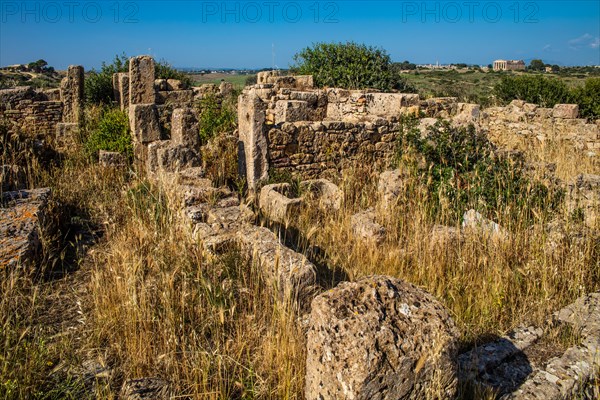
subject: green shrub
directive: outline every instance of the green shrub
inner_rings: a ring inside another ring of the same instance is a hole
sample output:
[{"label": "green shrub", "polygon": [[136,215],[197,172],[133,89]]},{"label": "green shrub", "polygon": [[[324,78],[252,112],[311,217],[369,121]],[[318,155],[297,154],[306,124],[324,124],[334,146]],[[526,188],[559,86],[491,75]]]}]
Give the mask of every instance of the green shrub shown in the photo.
[{"label": "green shrub", "polygon": [[236,96],[232,95],[229,99],[220,99],[216,96],[212,95],[208,95],[198,102],[199,116],[199,132],[201,143],[204,144],[209,140],[219,134],[234,130],[236,127],[236,104],[234,100]]},{"label": "green shrub", "polygon": [[495,86],[494,93],[500,102],[506,104],[515,99],[522,100],[539,105],[543,107],[552,107],[557,104],[564,103],[571,103],[573,97],[565,83],[557,79],[549,78],[538,75],[533,76],[529,75],[523,75],[519,76],[503,76],[500,83]]},{"label": "green shrub", "polygon": [[427,199],[430,203],[431,218],[444,223],[457,223],[461,218],[464,211],[473,208],[493,219],[497,219],[503,215],[515,222],[531,221],[535,215],[545,215],[554,211],[562,200],[562,191],[548,187],[527,177],[523,160],[498,155],[493,146],[484,133],[477,133],[473,126],[466,127],[456,127],[445,121],[437,121],[423,136],[417,126],[417,120],[413,118],[403,118],[401,134],[398,139],[398,158],[407,167],[415,181],[426,184]]},{"label": "green shrub", "polygon": [[128,72],[129,68],[129,58],[124,54],[116,56],[111,64],[102,63],[101,71],[92,70],[85,79],[85,87],[84,89],[86,102],[90,104],[111,104],[114,99],[112,80],[113,74],[120,72]]},{"label": "green shrub", "polygon": [[574,100],[579,106],[581,116],[592,119],[596,119],[600,117],[600,78],[588,78],[585,82],[583,86],[580,86],[573,89],[572,94]]},{"label": "green shrub", "polygon": [[352,89],[374,88],[384,91],[398,90],[407,91],[415,90],[401,78],[396,67],[393,67],[390,57],[385,50],[352,42],[345,43],[317,43],[310,47],[305,48],[293,57],[296,64],[292,68],[292,72],[299,74],[308,74],[313,75],[316,87],[338,87]]},{"label": "green shrub", "polygon": [[103,114],[97,126],[90,134],[85,142],[85,150],[92,158],[97,158],[99,150],[112,151],[119,152],[125,155],[131,160],[133,156],[133,148],[128,118],[127,114],[117,109],[107,109]]}]

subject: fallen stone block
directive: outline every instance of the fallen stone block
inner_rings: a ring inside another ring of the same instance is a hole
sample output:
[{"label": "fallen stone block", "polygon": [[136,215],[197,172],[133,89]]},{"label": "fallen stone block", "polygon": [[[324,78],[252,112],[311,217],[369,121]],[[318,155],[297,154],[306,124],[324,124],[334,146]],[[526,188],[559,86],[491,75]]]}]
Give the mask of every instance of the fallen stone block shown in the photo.
[{"label": "fallen stone block", "polygon": [[298,214],[302,205],[302,200],[299,198],[290,198],[286,196],[290,190],[290,184],[286,183],[267,185],[261,189],[259,200],[259,207],[266,217],[273,222],[284,224],[288,224],[293,216]]},{"label": "fallen stone block", "polygon": [[338,211],[341,207],[343,199],[343,194],[337,185],[326,179],[315,179],[313,180],[308,180],[300,182],[300,188],[304,199],[310,201],[315,201],[320,206],[327,210]]},{"label": "fallen stone block", "polygon": [[552,115],[554,118],[573,119],[578,118],[579,114],[579,106],[576,104],[556,104],[552,111]]},{"label": "fallen stone block", "polygon": [[449,313],[434,297],[412,285],[391,277],[377,276],[365,278],[357,282],[345,282],[315,298],[312,303],[307,338],[306,380],[305,399],[422,399],[435,388],[442,398],[453,399],[457,389],[457,348],[458,332]]},{"label": "fallen stone block", "polygon": [[376,222],[376,213],[371,209],[366,210],[356,214],[351,217],[351,228],[355,238],[379,245],[385,240],[386,234],[385,228]]},{"label": "fallen stone block", "polygon": [[259,267],[266,280],[271,284],[278,295],[279,301],[295,300],[302,309],[306,309],[312,294],[315,290],[316,280],[316,268],[306,257],[292,250],[281,244],[275,234],[266,228],[250,225],[246,225],[236,233],[236,241],[241,250],[247,254]]},{"label": "fallen stone block", "polygon": [[45,220],[48,201],[51,195],[51,191],[48,187],[43,189],[23,190],[3,193],[0,200],[0,269],[11,268],[19,266],[30,267],[34,266],[41,254],[42,248],[41,238],[46,230]]}]

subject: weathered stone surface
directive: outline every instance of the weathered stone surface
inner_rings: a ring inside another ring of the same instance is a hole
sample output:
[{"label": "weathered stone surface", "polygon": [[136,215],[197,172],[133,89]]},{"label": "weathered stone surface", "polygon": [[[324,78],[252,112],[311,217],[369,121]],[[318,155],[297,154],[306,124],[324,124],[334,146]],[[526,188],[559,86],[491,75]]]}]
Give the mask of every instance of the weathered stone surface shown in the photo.
[{"label": "weathered stone surface", "polygon": [[269,166],[267,154],[268,150],[267,136],[264,131],[266,105],[261,99],[257,93],[255,88],[251,88],[240,95],[238,103],[239,157],[239,161],[240,175],[245,177],[249,190],[254,191],[258,183],[267,179]]},{"label": "weathered stone surface", "polygon": [[44,232],[45,226],[44,219],[48,201],[51,194],[50,189],[23,190],[3,193],[0,200],[0,269],[19,266],[33,266],[41,252],[41,236]]},{"label": "weathered stone surface", "polygon": [[176,91],[160,91],[156,92],[156,104],[162,104],[172,106],[188,107],[191,106],[194,100],[194,94],[193,90],[178,90]]},{"label": "weathered stone surface", "polygon": [[422,399],[438,390],[439,398],[454,398],[457,386],[457,366],[456,361],[458,332],[447,310],[432,296],[414,286],[397,279],[383,276],[374,276],[352,283],[346,282],[315,298],[312,303],[307,341],[306,384],[305,396],[307,400],[318,399]]},{"label": "weathered stone surface", "polygon": [[399,196],[403,193],[404,185],[403,175],[400,169],[395,169],[397,170],[386,171],[380,174],[378,184],[378,193],[382,202],[384,207],[388,207],[396,202]]},{"label": "weathered stone surface", "polygon": [[463,380],[475,382],[475,381],[486,382],[491,378],[486,375],[507,360],[526,349],[538,340],[544,334],[542,329],[531,326],[529,327],[519,327],[508,335],[493,342],[487,343],[459,356],[460,373]]},{"label": "weathered stone surface", "polygon": [[145,167],[148,174],[158,173],[159,169],[159,165],[158,150],[163,149],[171,145],[171,140],[160,140],[148,144],[145,163]]},{"label": "weathered stone surface", "polygon": [[304,101],[296,100],[280,100],[276,102],[275,111],[275,124],[279,124],[284,122],[288,122],[305,121],[309,120],[309,110],[308,103]]},{"label": "weathered stone surface", "polygon": [[327,210],[337,211],[341,208],[343,199],[343,192],[332,182],[326,179],[321,178],[321,179],[308,180],[300,182],[300,188],[303,193],[303,198],[309,201],[314,201],[321,207]]},{"label": "weathered stone surface", "polygon": [[219,91],[220,95],[224,97],[229,96],[233,93],[233,84],[230,82],[222,81],[219,87]]},{"label": "weathered stone surface", "polygon": [[302,205],[302,199],[298,198],[292,198],[286,197],[290,189],[290,184],[286,183],[267,185],[261,189],[259,200],[259,207],[266,217],[271,221],[287,225],[292,220],[294,216],[298,214]]},{"label": "weathered stone surface", "polygon": [[170,398],[170,387],[168,382],[159,378],[140,378],[125,381],[121,390],[120,399],[127,400],[166,400]]},{"label": "weathered stone surface", "polygon": [[385,228],[376,222],[376,213],[371,209],[366,210],[356,214],[351,217],[351,225],[352,231],[356,238],[362,240],[376,244],[381,244],[385,239],[386,233]]},{"label": "weathered stone surface", "polygon": [[502,239],[507,237],[507,232],[497,223],[486,218],[478,212],[472,209],[466,212],[463,216],[462,228],[466,231],[471,231],[479,233],[489,237],[492,237]]},{"label": "weathered stone surface", "polygon": [[302,309],[307,307],[307,301],[314,290],[316,282],[316,270],[313,264],[302,255],[282,245],[274,234],[266,228],[247,225],[237,232],[236,240],[241,249],[251,256],[255,263],[257,263],[268,282],[273,285],[274,290],[279,293],[279,298],[283,300],[289,298],[296,299]]},{"label": "weathered stone surface", "polygon": [[571,325],[580,333],[582,337],[586,338],[593,336],[600,338],[600,293],[596,292],[579,298],[572,304],[555,313],[555,317],[557,321]]},{"label": "weathered stone surface", "polygon": [[553,109],[553,114],[552,114],[554,118],[575,119],[579,116],[579,106],[576,104],[556,104]]},{"label": "weathered stone surface", "polygon": [[59,123],[56,125],[55,140],[56,145],[59,150],[67,150],[71,148],[76,143],[76,139],[79,129],[79,124],[72,122],[68,122],[66,123]]},{"label": "weathered stone surface", "polygon": [[84,70],[82,66],[69,66],[66,77],[61,82],[61,99],[64,105],[63,114],[63,122],[79,123],[82,117],[84,96]]},{"label": "weathered stone surface", "polygon": [[132,104],[129,109],[129,117],[131,129],[135,141],[145,144],[155,141],[160,140],[161,136],[160,127],[158,121],[158,114],[156,105],[152,104]]},{"label": "weathered stone surface", "polygon": [[119,96],[119,104],[122,111],[129,109],[129,101],[130,97],[129,92],[129,73],[117,73],[117,81]]},{"label": "weathered stone surface", "polygon": [[155,91],[154,87],[155,77],[155,67],[153,58],[149,56],[138,56],[130,59],[129,64],[129,105],[142,104],[151,104],[155,103]]},{"label": "weathered stone surface", "polygon": [[166,83],[167,90],[176,91],[185,89],[183,84],[180,80],[172,79],[168,79],[167,78]]},{"label": "weathered stone surface", "polygon": [[98,155],[99,157],[99,165],[106,167],[118,168],[123,167],[127,164],[126,159],[124,155],[118,152],[112,152],[108,151],[100,150]]},{"label": "weathered stone surface", "polygon": [[177,145],[169,144],[171,145],[158,147],[156,151],[157,157],[157,166],[158,170],[170,172],[195,167],[199,167],[201,164],[201,160],[199,154],[194,150],[183,145]]},{"label": "weathered stone surface", "polygon": [[180,144],[195,149],[199,149],[200,145],[199,130],[198,120],[194,111],[192,108],[178,108],[173,111],[171,125],[171,140],[176,144]]}]

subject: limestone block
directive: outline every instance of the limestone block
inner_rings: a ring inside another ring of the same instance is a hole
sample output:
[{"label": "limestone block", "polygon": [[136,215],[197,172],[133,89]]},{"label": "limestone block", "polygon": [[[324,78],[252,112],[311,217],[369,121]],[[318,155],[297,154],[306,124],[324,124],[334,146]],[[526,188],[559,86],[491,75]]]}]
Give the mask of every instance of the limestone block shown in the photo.
[{"label": "limestone block", "polygon": [[285,122],[290,122],[305,121],[309,120],[309,109],[307,101],[293,100],[280,100],[276,102],[275,115],[275,124],[279,124]]},{"label": "limestone block", "polygon": [[238,119],[239,145],[238,156],[240,172],[241,176],[245,177],[249,190],[254,191],[258,183],[267,179],[269,166],[268,157],[268,145],[267,136],[265,131],[266,109],[266,104],[257,93],[255,88],[249,88],[242,93],[238,100]]},{"label": "limestone block", "polygon": [[158,170],[169,172],[173,172],[189,168],[201,166],[201,160],[199,154],[192,149],[183,145],[177,144],[160,147],[157,150],[157,164]]},{"label": "limestone block", "polygon": [[354,282],[345,282],[315,298],[312,303],[307,338],[306,380],[305,395],[306,400],[351,399],[357,400],[378,399],[423,399],[435,389],[439,390],[441,398],[454,398],[457,388],[457,347],[458,333],[450,314],[434,297],[412,285],[391,277],[373,276]]},{"label": "limestone block", "polygon": [[79,123],[82,117],[84,97],[84,70],[82,66],[69,66],[66,77],[61,82],[61,99],[64,104],[63,115],[63,122]]},{"label": "limestone block", "polygon": [[483,215],[473,209],[464,212],[462,225],[462,229],[466,231],[474,231],[485,235],[489,237],[493,237],[501,239],[505,239],[508,235],[504,228],[495,222],[485,218]]},{"label": "limestone block", "polygon": [[119,104],[122,111],[123,111],[129,108],[129,73],[118,73],[117,75],[119,96]]},{"label": "limestone block", "polygon": [[131,105],[138,104],[153,104],[155,101],[155,91],[154,87],[155,77],[155,67],[153,58],[149,56],[138,56],[130,59],[129,68],[129,102]]},{"label": "limestone block", "polygon": [[552,114],[554,118],[573,119],[577,118],[579,114],[579,106],[576,104],[558,104],[554,106]]},{"label": "limestone block", "polygon": [[55,142],[58,149],[63,150],[71,148],[74,145],[76,137],[78,133],[79,127],[78,123],[59,123],[56,125]]},{"label": "limestone block", "polygon": [[299,214],[302,204],[302,200],[298,198],[290,198],[286,196],[289,192],[290,186],[287,182],[286,183],[267,185],[261,189],[259,200],[259,207],[266,217],[271,221],[283,224],[288,224],[295,215]]},{"label": "limestone block", "polygon": [[129,111],[129,119],[132,133],[135,141],[144,144],[159,140],[161,139],[160,127],[158,121],[158,114],[156,104],[131,104]]},{"label": "limestone block", "polygon": [[199,149],[200,145],[199,130],[198,121],[194,109],[185,107],[187,108],[178,108],[173,110],[171,124],[171,140],[175,143],[180,144],[195,149]]}]

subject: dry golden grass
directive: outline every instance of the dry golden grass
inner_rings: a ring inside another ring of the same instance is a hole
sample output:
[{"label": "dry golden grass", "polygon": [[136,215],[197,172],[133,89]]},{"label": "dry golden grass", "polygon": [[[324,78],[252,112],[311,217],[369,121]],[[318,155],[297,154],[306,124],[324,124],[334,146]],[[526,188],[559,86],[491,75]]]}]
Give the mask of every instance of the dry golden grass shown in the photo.
[{"label": "dry golden grass", "polygon": [[[82,230],[87,227],[104,235],[81,262],[82,310],[86,322],[79,332],[61,339],[52,339],[36,317],[47,309],[53,286],[17,273],[3,275],[0,280],[0,398],[39,398],[54,390],[47,398],[116,398],[125,379],[154,375],[170,381],[173,396],[206,399],[246,398],[273,399],[303,399],[305,340],[297,311],[291,306],[278,306],[254,265],[234,250],[220,257],[208,256],[192,239],[187,225],[179,217],[177,197],[168,184],[154,185],[126,171],[107,170],[72,156],[48,181],[55,189],[55,195]],[[394,207],[383,209],[376,196],[377,173],[369,168],[347,170],[339,183],[345,197],[343,208],[337,213],[323,213],[316,207],[306,207],[295,223],[308,241],[326,250],[328,267],[342,269],[351,281],[365,275],[384,274],[399,277],[426,289],[451,310],[466,345],[503,333],[522,323],[543,324],[552,312],[581,295],[600,288],[599,241],[585,231],[579,240],[562,239],[549,248],[541,215],[534,225],[520,221],[509,223],[508,211],[499,214],[499,223],[511,227],[508,241],[489,241],[477,235],[466,236],[461,243],[434,244],[431,240],[432,223],[425,199],[426,193],[420,182],[413,182]],[[355,211],[375,206],[379,222],[387,229],[388,237],[380,247],[357,240],[351,235],[350,220]],[[535,160],[557,163],[557,174],[564,179],[580,172],[598,172],[593,161],[578,162],[568,150],[548,147],[528,155]],[[77,366],[89,358],[100,359],[113,371],[104,383],[85,389],[77,374]],[[52,373],[59,363],[68,363],[67,372]],[[570,225],[568,214],[556,216]],[[488,398],[490,393],[478,393],[475,398]],[[80,248],[78,241],[72,238],[71,247]],[[68,310],[59,319],[71,317]],[[69,286],[68,274],[62,281]]]}]

